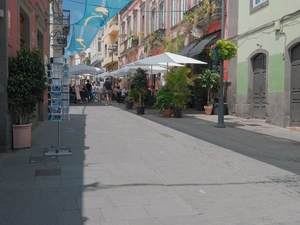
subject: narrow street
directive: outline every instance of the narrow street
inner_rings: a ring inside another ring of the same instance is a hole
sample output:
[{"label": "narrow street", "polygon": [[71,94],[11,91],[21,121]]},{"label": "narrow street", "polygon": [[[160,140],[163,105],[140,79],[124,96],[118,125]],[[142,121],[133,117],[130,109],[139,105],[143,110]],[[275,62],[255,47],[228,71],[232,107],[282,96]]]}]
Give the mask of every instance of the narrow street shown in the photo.
[{"label": "narrow street", "polygon": [[[135,115],[135,110],[124,110],[124,105],[115,103],[110,107],[96,102],[85,105],[71,106],[71,122],[61,122],[61,146],[69,145],[73,151],[73,156],[44,157],[44,148],[57,144],[57,124],[46,121],[33,131],[33,141],[31,149],[15,151],[0,157],[0,173],[3,178],[0,182],[0,225],[26,224],[61,225],[181,225],[185,224],[192,225],[257,225],[300,224],[300,199],[299,132],[273,126],[254,120],[248,120],[225,115],[226,128],[215,128],[217,117],[204,115],[192,110],[186,110],[182,119],[163,118],[157,110],[147,109],[144,116]],[[58,169],[59,173],[52,176],[42,173],[37,175],[37,170],[49,172],[49,169]]]}]

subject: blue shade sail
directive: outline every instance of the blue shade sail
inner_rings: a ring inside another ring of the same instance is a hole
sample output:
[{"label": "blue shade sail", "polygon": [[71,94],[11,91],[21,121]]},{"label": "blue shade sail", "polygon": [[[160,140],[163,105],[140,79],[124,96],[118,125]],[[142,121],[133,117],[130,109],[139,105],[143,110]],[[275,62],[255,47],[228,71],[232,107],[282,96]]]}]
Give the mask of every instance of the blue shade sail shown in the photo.
[{"label": "blue shade sail", "polygon": [[128,4],[132,0],[86,0],[86,6],[84,14],[81,20],[73,25],[73,29],[72,27],[70,42],[68,46],[65,50],[65,56],[72,55],[84,51],[88,48],[102,26],[103,26],[114,16]]}]

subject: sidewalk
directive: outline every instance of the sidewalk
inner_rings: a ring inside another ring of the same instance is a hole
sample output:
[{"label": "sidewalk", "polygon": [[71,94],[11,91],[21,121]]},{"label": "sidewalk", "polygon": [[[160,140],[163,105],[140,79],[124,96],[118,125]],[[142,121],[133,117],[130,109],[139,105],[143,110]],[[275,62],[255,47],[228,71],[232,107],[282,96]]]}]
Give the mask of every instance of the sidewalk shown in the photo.
[{"label": "sidewalk", "polygon": [[[71,122],[61,122],[61,146],[71,146],[73,156],[44,157],[44,148],[58,144],[58,123],[44,122],[32,132],[32,145],[30,149],[14,151],[3,155],[0,159],[0,225],[174,225],[251,225],[300,224],[299,190],[300,170],[296,162],[287,169],[282,169],[279,158],[272,158],[277,164],[259,159],[254,155],[247,156],[245,152],[270,151],[286,151],[291,158],[298,160],[295,149],[299,147],[299,132],[273,126],[258,121],[242,119],[225,115],[226,128],[214,128],[218,116],[208,116],[191,111],[186,111],[182,119],[170,118],[163,118],[157,110],[147,109],[144,116],[135,115],[134,110],[123,110],[124,106],[114,103],[111,107],[97,102],[71,106]],[[289,149],[281,149],[281,143],[288,145]],[[204,129],[208,129],[208,134],[204,133]],[[245,154],[236,151],[243,150]]]}]

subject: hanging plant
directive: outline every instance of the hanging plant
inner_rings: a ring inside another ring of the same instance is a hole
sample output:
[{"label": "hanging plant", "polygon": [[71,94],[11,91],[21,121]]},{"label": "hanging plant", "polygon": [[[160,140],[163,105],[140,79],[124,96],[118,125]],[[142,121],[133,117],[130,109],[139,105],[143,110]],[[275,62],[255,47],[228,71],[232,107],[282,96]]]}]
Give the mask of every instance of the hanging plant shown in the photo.
[{"label": "hanging plant", "polygon": [[218,40],[215,45],[214,45],[210,48],[209,55],[212,59],[221,60],[221,59],[225,60],[229,60],[233,58],[237,55],[238,47],[234,42],[223,39],[219,40]]}]

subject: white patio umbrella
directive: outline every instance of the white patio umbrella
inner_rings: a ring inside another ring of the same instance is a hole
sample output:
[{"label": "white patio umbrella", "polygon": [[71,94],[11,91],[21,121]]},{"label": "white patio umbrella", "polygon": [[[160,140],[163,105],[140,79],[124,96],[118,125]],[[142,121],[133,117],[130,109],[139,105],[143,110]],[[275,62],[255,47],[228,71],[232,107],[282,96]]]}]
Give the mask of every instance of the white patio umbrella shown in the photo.
[{"label": "white patio umbrella", "polygon": [[135,64],[138,65],[155,65],[166,64],[167,68],[169,66],[172,66],[172,63],[181,64],[207,64],[207,63],[202,61],[187,57],[172,53],[168,52],[166,52],[164,53],[136,61]]},{"label": "white patio umbrella", "polygon": [[100,72],[101,70],[98,68],[91,66],[89,66],[85,64],[77,64],[79,65],[71,66],[69,69],[69,75],[73,75],[88,74],[93,74],[93,75]]}]

